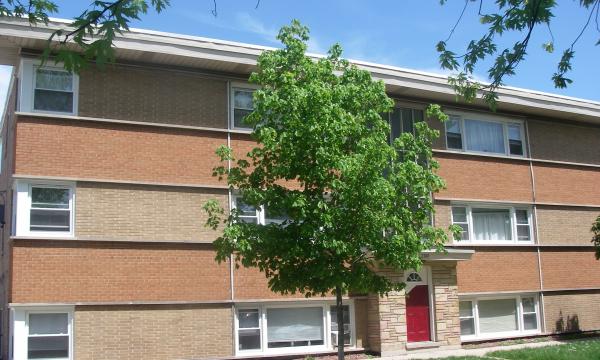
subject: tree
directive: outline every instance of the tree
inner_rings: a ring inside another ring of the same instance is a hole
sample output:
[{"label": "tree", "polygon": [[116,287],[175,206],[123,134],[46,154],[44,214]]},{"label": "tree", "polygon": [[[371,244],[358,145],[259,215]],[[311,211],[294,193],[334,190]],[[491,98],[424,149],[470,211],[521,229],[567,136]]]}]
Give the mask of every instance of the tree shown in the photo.
[{"label": "tree", "polygon": [[[283,294],[300,293],[308,297],[333,293],[336,298],[339,335],[343,334],[342,297],[348,293],[386,293],[403,288],[404,284],[392,281],[377,271],[384,268],[400,271],[421,267],[421,251],[432,249],[442,250],[447,237],[444,230],[432,227],[429,222],[434,209],[431,195],[445,185],[435,171],[439,166],[432,156],[431,141],[440,134],[423,122],[416,123],[416,134],[406,133],[389,144],[390,127],[380,114],[391,111],[393,102],[386,94],[383,82],[373,81],[369,72],[360,69],[341,58],[342,50],[339,45],[332,46],[327,57],[314,60],[305,55],[309,37],[307,28],[295,21],[280,30],[278,38],[283,44],[283,49],[263,52],[258,59],[258,70],[250,76],[250,81],[261,87],[254,94],[254,110],[245,120],[253,128],[252,135],[257,144],[244,158],[234,159],[232,148],[220,147],[217,152],[224,164],[215,169],[214,175],[226,179],[231,190],[240,192],[244,204],[257,208],[264,207],[270,215],[284,220],[263,225],[241,221],[239,209],[226,216],[215,200],[204,204],[209,216],[206,224],[214,229],[225,223],[223,234],[214,242],[219,263],[232,257],[237,266],[256,267],[266,275],[270,290]],[[439,107],[434,106],[428,109],[428,116],[445,118]],[[343,336],[338,336],[338,357],[343,358]]]},{"label": "tree", "polygon": [[[554,13],[559,4],[554,0],[495,0],[495,12],[489,13],[483,13],[483,0],[479,1],[478,12],[480,23],[488,25],[488,30],[481,38],[470,41],[464,54],[460,55],[448,49],[447,44],[461,20],[469,4],[476,0],[465,0],[465,4],[457,21],[446,40],[439,42],[436,47],[439,54],[439,62],[441,67],[459,74],[449,77],[449,82],[454,85],[455,91],[467,101],[472,101],[480,94],[491,107],[495,108],[497,97],[496,90],[504,84],[504,79],[508,76],[514,75],[518,66],[527,56],[527,52],[534,29],[543,26],[547,27],[550,31],[551,40],[541,45],[547,52],[552,53],[555,47],[554,40],[551,30],[551,20],[555,17]],[[575,52],[575,46],[594,18],[597,30],[599,31],[600,0],[579,0],[580,6],[589,10],[589,15],[584,21],[580,33],[563,52],[556,70],[552,76],[552,80],[556,88],[566,88],[573,80],[567,77],[568,72],[572,69],[572,62]],[[489,58],[493,58],[493,63],[487,71],[491,83],[483,84],[474,80],[473,75],[476,65]],[[497,39],[507,32],[522,33],[522,38],[515,42],[510,46],[499,51]],[[439,0],[443,5],[446,0]],[[600,38],[596,44],[600,44]]]},{"label": "tree", "polygon": [[600,261],[600,217],[599,215],[592,227],[591,230],[593,234],[592,243],[594,244],[596,253],[596,259]]}]

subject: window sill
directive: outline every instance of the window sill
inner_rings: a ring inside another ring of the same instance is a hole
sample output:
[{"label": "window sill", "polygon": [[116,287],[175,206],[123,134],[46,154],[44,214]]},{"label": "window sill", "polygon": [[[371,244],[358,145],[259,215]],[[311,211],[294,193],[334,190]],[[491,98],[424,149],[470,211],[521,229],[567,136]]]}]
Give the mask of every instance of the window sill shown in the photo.
[{"label": "window sill", "polygon": [[468,151],[464,151],[448,149],[433,149],[434,154],[435,153],[450,154],[465,155],[481,157],[495,158],[500,159],[515,160],[530,161],[534,161],[536,160],[525,156],[513,155],[500,154],[494,153],[478,152]]},{"label": "window sill", "polygon": [[39,239],[46,240],[44,239],[53,240],[77,240],[77,238],[73,235],[59,235],[37,234],[29,234],[27,235],[21,235],[11,236],[10,239],[13,240],[41,240]]},{"label": "window sill", "polygon": [[490,242],[463,242],[459,243],[453,242],[446,244],[446,246],[459,247],[532,247],[540,245],[532,242],[524,243],[504,242],[500,243]]},{"label": "window sill", "polygon": [[461,337],[461,343],[465,344],[466,343],[472,343],[483,342],[493,340],[498,340],[519,338],[535,336],[542,335],[541,331],[537,330],[535,331],[503,333],[498,333],[497,335],[491,334],[487,336],[478,336],[480,337],[473,336],[465,337]]},{"label": "window sill", "polygon": [[[337,349],[322,349],[320,350],[304,351],[296,350],[298,351],[278,352],[258,352],[238,353],[235,357],[231,357],[219,358],[220,359],[244,359],[267,358],[288,358],[291,356],[321,355],[332,355],[337,353]],[[346,354],[360,353],[365,351],[365,348],[355,347],[345,347],[344,350]]]}]

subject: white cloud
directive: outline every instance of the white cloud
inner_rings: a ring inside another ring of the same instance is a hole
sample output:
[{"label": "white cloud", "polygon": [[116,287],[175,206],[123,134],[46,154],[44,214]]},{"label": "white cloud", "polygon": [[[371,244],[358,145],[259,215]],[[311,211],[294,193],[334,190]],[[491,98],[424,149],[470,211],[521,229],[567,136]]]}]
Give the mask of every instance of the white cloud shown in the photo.
[{"label": "white cloud", "polygon": [[12,67],[10,66],[0,65],[0,117],[4,112],[4,107],[6,99],[8,88],[10,82],[10,78],[12,71]]},{"label": "white cloud", "polygon": [[236,23],[240,26],[236,28],[241,30],[259,35],[265,40],[271,42],[277,42],[276,37],[278,33],[278,29],[271,27],[267,27],[264,23],[248,14],[249,13],[236,13]]}]

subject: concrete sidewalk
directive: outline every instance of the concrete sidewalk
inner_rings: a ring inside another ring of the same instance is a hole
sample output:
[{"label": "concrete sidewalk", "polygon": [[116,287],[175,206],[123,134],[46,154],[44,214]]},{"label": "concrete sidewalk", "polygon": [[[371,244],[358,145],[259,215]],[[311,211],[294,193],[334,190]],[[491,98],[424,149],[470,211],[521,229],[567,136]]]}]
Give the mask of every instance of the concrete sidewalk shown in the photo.
[{"label": "concrete sidewalk", "polygon": [[[576,340],[568,340],[560,341],[554,340],[532,343],[517,344],[513,345],[495,346],[482,348],[470,349],[439,350],[423,351],[408,354],[379,358],[382,360],[394,360],[417,359],[441,359],[454,356],[477,356],[482,357],[491,352],[501,350],[511,350],[527,348],[535,348],[542,347],[565,344],[582,340],[581,338]],[[498,359],[500,358],[488,357],[482,359]]]}]

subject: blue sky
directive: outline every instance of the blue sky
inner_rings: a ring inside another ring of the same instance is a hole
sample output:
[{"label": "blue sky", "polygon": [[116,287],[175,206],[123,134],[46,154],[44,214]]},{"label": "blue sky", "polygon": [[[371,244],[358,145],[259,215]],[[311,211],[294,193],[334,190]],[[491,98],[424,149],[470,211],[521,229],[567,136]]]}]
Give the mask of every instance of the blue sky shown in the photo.
[{"label": "blue sky", "polygon": [[[255,10],[256,0],[217,0],[218,17],[211,15],[213,0],[171,0],[172,5],[161,14],[150,13],[132,26],[143,28],[271,46],[277,46],[276,34],[279,28],[295,18],[311,28],[310,52],[325,53],[331,44],[339,42],[345,50],[345,57],[431,72],[444,73],[439,68],[435,46],[438,41],[446,38],[457,19],[464,4],[463,0],[448,0],[447,5],[441,6],[438,0],[315,0],[291,1],[261,0],[259,7]],[[542,50],[541,44],[550,39],[550,31],[543,27],[536,30],[530,43],[528,59],[519,66],[517,76],[505,79],[508,85],[600,101],[600,46],[593,46],[600,36],[596,31],[594,22],[577,43],[574,70],[570,75],[574,82],[569,88],[560,90],[553,87],[551,77],[562,52],[577,36],[587,18],[587,12],[578,6],[579,1],[561,0],[551,29],[555,38],[555,53],[549,54]],[[448,43],[450,48],[461,54],[469,40],[479,37],[485,30],[476,17],[478,2],[471,2],[453,37]],[[61,10],[55,17],[70,18],[80,13],[87,2],[56,0]],[[476,72],[478,78],[485,79],[487,67],[483,64]],[[0,69],[0,87],[5,86],[7,69]],[[500,46],[518,38],[509,34],[500,39]]]}]

